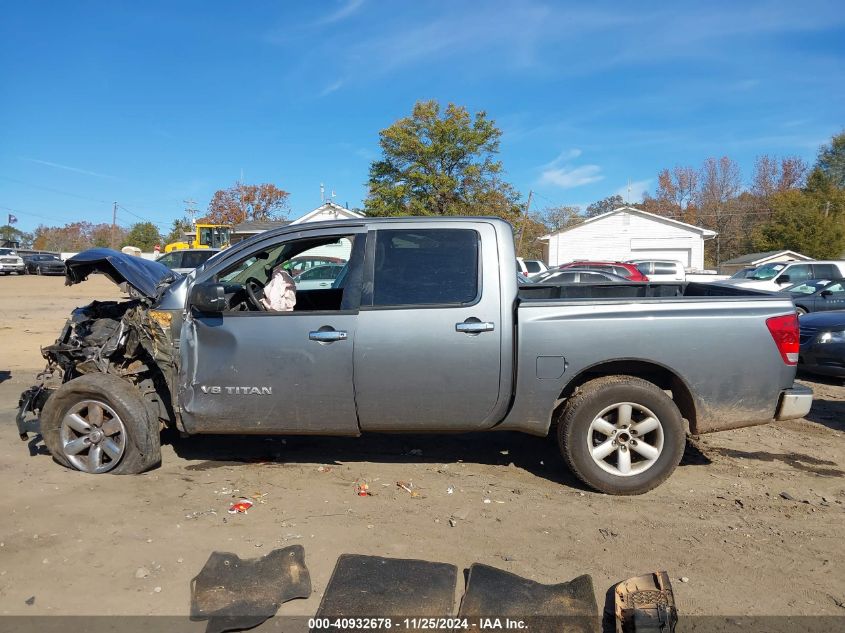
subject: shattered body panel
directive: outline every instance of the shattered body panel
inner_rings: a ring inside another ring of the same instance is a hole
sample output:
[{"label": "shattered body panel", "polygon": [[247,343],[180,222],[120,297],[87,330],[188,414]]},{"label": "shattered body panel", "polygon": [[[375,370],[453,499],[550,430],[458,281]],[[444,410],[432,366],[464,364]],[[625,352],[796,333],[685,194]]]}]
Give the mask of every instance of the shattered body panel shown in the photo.
[{"label": "shattered body panel", "polygon": [[126,283],[147,299],[157,299],[170,283],[180,278],[180,274],[155,261],[146,260],[141,257],[128,255],[107,248],[97,248],[84,251],[66,260],[66,284],[71,285],[85,281],[89,275],[95,272],[104,274],[117,284]]}]

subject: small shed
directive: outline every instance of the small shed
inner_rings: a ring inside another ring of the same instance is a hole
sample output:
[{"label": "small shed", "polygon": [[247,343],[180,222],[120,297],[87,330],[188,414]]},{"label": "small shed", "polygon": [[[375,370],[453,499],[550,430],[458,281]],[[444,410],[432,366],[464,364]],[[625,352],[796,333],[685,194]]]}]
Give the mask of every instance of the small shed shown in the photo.
[{"label": "small shed", "polygon": [[726,261],[721,265],[720,270],[721,274],[731,275],[744,268],[756,268],[769,263],[788,261],[809,261],[813,259],[800,253],[789,250],[776,250],[774,251],[751,253]]},{"label": "small shed", "polygon": [[704,269],[704,242],[715,237],[717,232],[630,207],[626,206],[588,219],[583,222],[540,238],[544,243],[544,257],[548,266],[557,266],[574,260],[619,261],[634,259],[656,259],[678,261],[687,269],[700,270]]}]

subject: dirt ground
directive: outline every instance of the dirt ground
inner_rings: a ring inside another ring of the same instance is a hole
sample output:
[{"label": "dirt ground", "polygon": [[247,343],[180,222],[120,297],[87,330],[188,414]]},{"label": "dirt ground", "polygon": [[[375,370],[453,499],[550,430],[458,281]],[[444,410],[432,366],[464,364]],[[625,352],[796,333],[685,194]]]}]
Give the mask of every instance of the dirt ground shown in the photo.
[{"label": "dirt ground", "polygon": [[[464,569],[474,562],[486,563],[543,582],[562,582],[584,573],[592,575],[600,605],[613,582],[661,568],[669,571],[682,614],[733,615],[845,615],[845,545],[842,537],[845,509],[845,391],[841,381],[808,381],[818,397],[809,418],[704,436],[690,444],[682,465],[664,485],[642,497],[616,498],[585,490],[568,474],[550,440],[507,433],[442,437],[372,436],[357,439],[232,437],[166,438],[162,467],[142,476],[89,476],[53,464],[40,442],[18,440],[13,420],[18,398],[43,366],[38,347],[54,340],[70,310],[91,300],[120,297],[116,287],[101,276],[69,289],[60,277],[1,277],[0,286],[0,472],[4,501],[0,517],[0,614],[189,614],[189,583],[215,549],[253,558],[290,544],[303,544],[314,590],[311,598],[284,604],[280,614],[313,615],[339,554],[350,552],[450,562]],[[230,502],[243,495],[262,499],[245,515],[228,515]],[[357,497],[354,484],[365,479],[375,496]],[[415,498],[395,485],[397,481],[412,482],[421,495]]]}]

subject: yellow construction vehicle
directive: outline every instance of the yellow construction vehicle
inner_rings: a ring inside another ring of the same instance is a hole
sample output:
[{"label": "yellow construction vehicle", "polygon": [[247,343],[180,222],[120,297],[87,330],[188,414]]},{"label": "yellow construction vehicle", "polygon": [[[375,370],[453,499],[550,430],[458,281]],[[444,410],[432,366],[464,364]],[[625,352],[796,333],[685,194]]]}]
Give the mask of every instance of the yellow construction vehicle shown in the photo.
[{"label": "yellow construction vehicle", "polygon": [[165,254],[176,250],[191,249],[202,249],[213,248],[220,249],[227,248],[230,244],[230,236],[232,227],[229,225],[205,223],[196,223],[193,241],[178,241],[166,245],[164,249]]}]

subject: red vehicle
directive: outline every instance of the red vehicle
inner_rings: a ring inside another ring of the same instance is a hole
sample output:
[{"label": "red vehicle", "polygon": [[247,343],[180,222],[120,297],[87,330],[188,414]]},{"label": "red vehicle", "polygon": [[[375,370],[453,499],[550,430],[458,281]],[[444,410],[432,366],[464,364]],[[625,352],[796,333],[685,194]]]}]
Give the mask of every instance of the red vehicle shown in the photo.
[{"label": "red vehicle", "polygon": [[596,270],[607,272],[621,276],[631,281],[640,282],[648,282],[648,277],[641,272],[634,264],[620,262],[598,261],[576,261],[578,260],[561,265],[557,268],[561,269],[574,268]]}]

